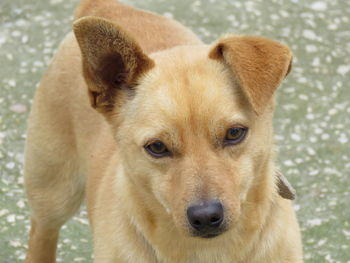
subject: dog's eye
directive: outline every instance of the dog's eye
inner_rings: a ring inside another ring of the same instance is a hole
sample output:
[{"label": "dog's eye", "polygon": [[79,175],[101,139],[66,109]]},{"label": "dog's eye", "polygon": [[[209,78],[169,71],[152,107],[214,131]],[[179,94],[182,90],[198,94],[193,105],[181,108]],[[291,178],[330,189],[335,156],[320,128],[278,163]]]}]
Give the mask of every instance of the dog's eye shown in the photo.
[{"label": "dog's eye", "polygon": [[170,151],[168,149],[165,145],[165,144],[160,141],[156,141],[145,145],[144,147],[147,152],[153,157],[159,158],[163,157],[168,156],[170,155]]},{"label": "dog's eye", "polygon": [[248,129],[249,128],[238,127],[234,127],[227,130],[226,136],[224,140],[225,145],[235,145],[241,142],[245,137],[247,133]]}]

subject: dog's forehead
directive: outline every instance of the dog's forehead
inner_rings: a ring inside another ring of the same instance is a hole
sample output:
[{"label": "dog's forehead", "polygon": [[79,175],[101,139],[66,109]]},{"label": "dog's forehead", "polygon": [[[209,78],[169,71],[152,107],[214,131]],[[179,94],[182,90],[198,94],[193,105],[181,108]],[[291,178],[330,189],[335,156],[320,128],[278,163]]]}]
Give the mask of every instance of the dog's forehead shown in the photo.
[{"label": "dog's forehead", "polygon": [[242,96],[241,92],[233,80],[230,69],[223,64],[209,58],[209,47],[205,46],[184,46],[156,54],[153,58],[157,64],[155,68],[148,77],[146,83],[142,88],[143,97],[148,99],[144,106],[149,107],[156,108],[166,115],[175,117],[188,118],[210,116],[217,118],[218,116],[232,115],[243,112],[247,110],[241,102]]},{"label": "dog's forehead", "polygon": [[159,137],[163,134],[171,136],[193,138],[200,138],[200,133],[206,137],[214,137],[229,125],[237,123],[247,124],[252,112],[245,99],[242,99],[242,93],[233,80],[229,69],[223,64],[209,58],[209,48],[182,47],[154,56],[156,67],[146,76],[138,87],[137,94],[132,103],[129,113],[136,114],[135,118],[128,118],[139,128],[135,135],[141,144],[143,139]]}]

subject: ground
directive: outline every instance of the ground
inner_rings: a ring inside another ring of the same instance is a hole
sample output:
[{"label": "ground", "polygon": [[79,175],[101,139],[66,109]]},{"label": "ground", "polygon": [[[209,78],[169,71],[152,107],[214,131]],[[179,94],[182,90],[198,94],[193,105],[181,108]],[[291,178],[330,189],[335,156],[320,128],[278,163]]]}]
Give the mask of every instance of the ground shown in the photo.
[{"label": "ground", "polygon": [[[294,69],[277,93],[278,105],[274,122],[279,153],[278,162],[283,172],[296,188],[298,196],[295,205],[302,230],[306,263],[350,263],[350,141],[350,26],[350,0],[254,0],[207,0],[197,1],[175,0],[126,0],[129,4],[175,18],[196,32],[205,42],[210,43],[225,32],[265,36],[288,44],[294,52]],[[79,0],[0,0],[0,210],[0,261],[6,263],[20,262],[24,259],[29,221],[29,211],[23,188],[23,148],[26,135],[26,123],[34,91],[51,58],[63,36],[71,30],[72,12]],[[58,262],[92,262],[91,235],[88,228],[85,209],[83,207],[79,214],[64,227],[61,236],[58,253]]]}]

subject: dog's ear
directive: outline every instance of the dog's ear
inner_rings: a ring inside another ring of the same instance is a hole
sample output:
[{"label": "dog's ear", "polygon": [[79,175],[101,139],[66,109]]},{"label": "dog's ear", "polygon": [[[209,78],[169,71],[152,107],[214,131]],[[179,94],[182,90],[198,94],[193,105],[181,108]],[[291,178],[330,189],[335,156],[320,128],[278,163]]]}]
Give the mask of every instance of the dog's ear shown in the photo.
[{"label": "dog's ear", "polygon": [[137,83],[140,76],[149,70],[154,66],[154,62],[144,53],[135,41],[116,25],[109,21],[101,18],[93,17],[85,17],[76,21],[73,26],[74,32],[82,53],[83,74],[88,86],[91,105],[102,113],[108,113],[116,106],[132,95],[133,88]]},{"label": "dog's ear", "polygon": [[254,110],[258,114],[263,113],[275,90],[280,84],[283,79],[287,76],[291,69],[292,57],[292,53],[288,47],[277,42],[264,38],[259,37],[237,36],[226,37],[218,41],[210,52],[209,57],[213,59],[221,61],[228,65],[232,71],[236,80],[243,90],[251,104]]}]

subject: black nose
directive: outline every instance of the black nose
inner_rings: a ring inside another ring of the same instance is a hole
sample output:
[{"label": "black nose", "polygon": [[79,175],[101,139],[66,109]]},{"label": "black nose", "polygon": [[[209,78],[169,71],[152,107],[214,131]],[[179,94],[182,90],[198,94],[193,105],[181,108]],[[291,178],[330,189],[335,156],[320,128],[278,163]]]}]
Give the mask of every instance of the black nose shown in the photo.
[{"label": "black nose", "polygon": [[223,207],[221,203],[217,201],[208,202],[201,204],[191,205],[187,210],[187,214],[188,220],[193,228],[199,232],[201,232],[204,234],[208,234],[216,232],[223,221],[224,216]]}]

